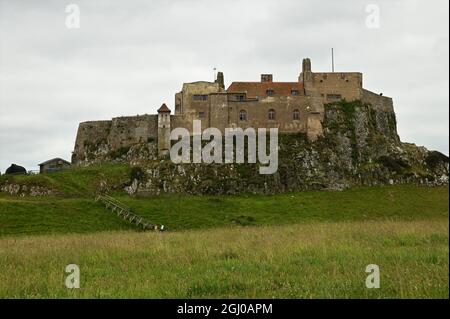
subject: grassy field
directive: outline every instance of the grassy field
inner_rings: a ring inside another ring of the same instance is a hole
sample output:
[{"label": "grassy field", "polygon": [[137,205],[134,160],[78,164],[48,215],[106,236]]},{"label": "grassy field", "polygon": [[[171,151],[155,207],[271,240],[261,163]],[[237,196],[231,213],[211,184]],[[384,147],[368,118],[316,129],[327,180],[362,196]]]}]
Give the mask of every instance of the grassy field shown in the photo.
[{"label": "grassy field", "polygon": [[[128,196],[118,190],[111,192],[114,196],[149,221],[166,225],[168,230],[164,233],[141,232],[106,209],[92,198],[101,181],[107,180],[110,185],[120,185],[128,180],[128,167],[119,165],[101,166],[35,176],[13,176],[14,182],[29,185],[43,185],[56,191],[56,195],[41,197],[0,195],[0,298],[146,297],[153,298],[280,297],[293,298],[449,298],[449,250],[448,187],[433,188],[404,185],[354,188],[340,192],[311,191],[270,195],[211,196],[167,195],[143,198]],[[81,269],[81,289],[70,290],[64,287],[65,265],[76,263]],[[369,264],[379,264],[381,275],[381,289],[365,288],[365,267]],[[0,183],[12,177],[0,176]]]},{"label": "grassy field", "polygon": [[[124,195],[114,195],[137,213],[151,222],[165,224],[169,231],[231,226],[279,225],[297,223],[329,221],[374,220],[386,219],[399,220],[423,220],[448,217],[448,187],[427,188],[408,185],[397,185],[393,186],[355,188],[340,192],[301,192],[272,195],[208,196],[169,195],[146,198],[135,198]],[[74,196],[24,197],[11,196],[2,194],[0,198],[0,236],[65,233],[88,233],[92,232],[134,229],[131,225],[116,217],[93,199],[92,195]]]},{"label": "grassy field", "polygon": [[[19,238],[9,237],[0,239],[0,297],[17,298],[93,297],[100,298],[142,297],[147,298],[214,298],[218,297],[301,298],[449,298],[448,260],[449,256],[448,219],[438,219],[426,221],[373,221],[327,222],[280,226],[242,227],[160,233],[113,232],[90,234],[32,236]],[[64,285],[65,276],[64,267],[72,262],[80,266],[81,280],[81,289],[67,289]],[[366,289],[365,284],[365,267],[369,264],[377,264],[380,268],[381,280],[379,289]]]}]

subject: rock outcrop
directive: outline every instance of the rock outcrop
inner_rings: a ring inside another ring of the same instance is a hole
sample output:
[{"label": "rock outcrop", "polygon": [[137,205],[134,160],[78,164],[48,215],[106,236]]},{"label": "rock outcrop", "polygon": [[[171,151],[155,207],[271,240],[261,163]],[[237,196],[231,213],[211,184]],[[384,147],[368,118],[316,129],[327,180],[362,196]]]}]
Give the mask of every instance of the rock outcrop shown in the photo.
[{"label": "rock outcrop", "polygon": [[401,142],[397,134],[395,114],[359,101],[349,102],[344,101],[326,105],[323,123],[324,135],[312,143],[304,134],[289,134],[279,135],[279,162],[278,171],[272,175],[259,175],[258,164],[173,164],[170,160],[160,161],[151,160],[145,161],[141,157],[130,161],[139,166],[144,173],[130,180],[130,184],[126,189],[129,194],[191,193],[196,194],[235,194],[244,192],[257,193],[270,193],[287,191],[317,189],[326,190],[339,190],[354,186],[408,183],[430,186],[448,184],[449,161],[447,156],[435,151],[430,151],[423,147]]}]

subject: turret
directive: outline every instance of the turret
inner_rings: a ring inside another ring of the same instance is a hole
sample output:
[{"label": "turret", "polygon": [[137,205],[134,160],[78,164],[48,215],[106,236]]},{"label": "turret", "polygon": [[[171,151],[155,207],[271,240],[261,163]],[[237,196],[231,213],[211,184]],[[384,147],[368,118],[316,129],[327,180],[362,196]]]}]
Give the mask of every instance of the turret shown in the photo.
[{"label": "turret", "polygon": [[165,157],[169,154],[170,150],[170,116],[171,110],[167,107],[164,102],[161,107],[157,110],[158,114],[158,157]]}]

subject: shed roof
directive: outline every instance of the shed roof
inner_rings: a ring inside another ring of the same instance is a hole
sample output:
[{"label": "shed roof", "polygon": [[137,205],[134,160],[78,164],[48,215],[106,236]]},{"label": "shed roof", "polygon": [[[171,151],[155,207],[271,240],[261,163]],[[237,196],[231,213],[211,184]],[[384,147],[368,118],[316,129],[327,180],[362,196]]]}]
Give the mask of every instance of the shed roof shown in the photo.
[{"label": "shed roof", "polygon": [[48,160],[42,163],[38,164],[39,166],[48,164],[55,161],[62,161],[67,164],[71,165],[71,163],[63,159],[59,158],[54,158],[49,160]]}]

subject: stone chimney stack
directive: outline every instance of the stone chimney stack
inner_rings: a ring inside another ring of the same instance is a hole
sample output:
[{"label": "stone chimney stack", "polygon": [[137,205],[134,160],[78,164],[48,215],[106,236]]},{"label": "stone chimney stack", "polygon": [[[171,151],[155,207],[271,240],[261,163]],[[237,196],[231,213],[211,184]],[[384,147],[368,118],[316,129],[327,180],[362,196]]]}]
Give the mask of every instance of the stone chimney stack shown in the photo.
[{"label": "stone chimney stack", "polygon": [[299,77],[299,83],[303,83],[305,91],[305,95],[307,95],[307,91],[313,89],[313,73],[311,69],[311,60],[308,58],[304,58],[302,64],[302,71]]},{"label": "stone chimney stack", "polygon": [[223,89],[225,88],[224,81],[224,76],[223,72],[218,72],[217,75],[216,81],[214,82],[218,83],[220,88]]},{"label": "stone chimney stack", "polygon": [[302,71],[300,75],[299,80],[300,82],[305,83],[311,80],[312,80],[312,73],[311,66],[311,62],[309,58],[304,58],[302,64]]},{"label": "stone chimney stack", "polygon": [[302,73],[309,72],[311,72],[311,62],[309,58],[305,58],[304,60],[303,58],[302,67]]},{"label": "stone chimney stack", "polygon": [[271,74],[261,74],[261,82],[273,82],[273,75]]}]

